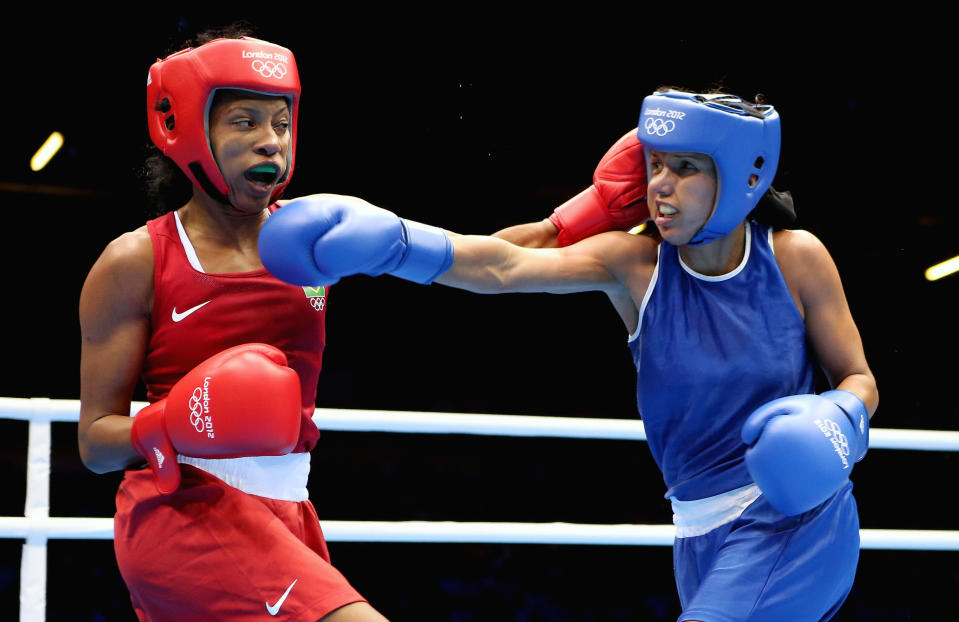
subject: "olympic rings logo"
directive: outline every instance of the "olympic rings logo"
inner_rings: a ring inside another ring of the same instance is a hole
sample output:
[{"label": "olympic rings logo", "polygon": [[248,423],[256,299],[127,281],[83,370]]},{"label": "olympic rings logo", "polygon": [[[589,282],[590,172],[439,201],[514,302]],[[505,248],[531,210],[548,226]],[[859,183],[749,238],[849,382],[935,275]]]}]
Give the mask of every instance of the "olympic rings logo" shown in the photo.
[{"label": "olympic rings logo", "polygon": [[202,432],[204,428],[204,424],[202,418],[202,402],[203,392],[201,388],[197,386],[189,400],[190,420],[192,425],[198,432]]},{"label": "olympic rings logo", "polygon": [[661,137],[665,136],[674,130],[676,126],[674,121],[670,120],[665,120],[657,118],[648,118],[645,122],[644,127],[648,134],[654,134]]},{"label": "olympic rings logo", "polygon": [[325,305],[325,297],[314,297],[309,299],[311,305],[316,311],[320,311],[324,309]]},{"label": "olympic rings logo", "polygon": [[288,72],[286,65],[284,63],[280,62],[254,60],[251,65],[254,71],[266,78],[271,78],[282,79]]}]

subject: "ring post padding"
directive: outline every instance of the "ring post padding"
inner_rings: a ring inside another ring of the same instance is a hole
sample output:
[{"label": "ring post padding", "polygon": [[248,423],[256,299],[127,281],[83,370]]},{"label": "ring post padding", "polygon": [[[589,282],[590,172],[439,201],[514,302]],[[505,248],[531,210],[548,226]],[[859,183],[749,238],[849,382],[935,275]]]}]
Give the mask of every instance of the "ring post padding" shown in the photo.
[{"label": "ring post padding", "polygon": [[[27,474],[24,518],[28,521],[46,521],[49,517],[49,498],[51,443],[51,421],[46,415],[50,410],[50,400],[46,398],[35,398],[30,401],[30,417],[28,433]],[[47,534],[43,532],[33,532],[27,535],[23,548],[21,566],[20,621],[25,622],[45,619],[47,567]]]}]

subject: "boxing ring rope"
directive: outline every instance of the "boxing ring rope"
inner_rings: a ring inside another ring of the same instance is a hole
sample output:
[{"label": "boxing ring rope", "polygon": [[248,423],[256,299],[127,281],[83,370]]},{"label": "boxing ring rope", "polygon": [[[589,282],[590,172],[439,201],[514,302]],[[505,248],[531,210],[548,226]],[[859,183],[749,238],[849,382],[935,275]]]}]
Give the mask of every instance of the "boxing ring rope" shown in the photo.
[{"label": "boxing ring rope", "polygon": [[[0,419],[28,420],[27,484],[24,517],[0,517],[0,538],[25,539],[21,565],[20,622],[33,622],[45,620],[46,588],[46,552],[48,539],[113,539],[113,518],[50,517],[49,511],[51,428],[53,422],[78,422],[80,404],[79,400],[53,400],[46,398],[0,398]],[[671,546],[674,532],[673,525],[611,525],[551,523],[388,521],[323,521],[324,533],[328,541],[375,542],[492,543]],[[317,409],[313,419],[321,430],[339,431],[577,438],[646,441],[643,422],[634,420],[333,409]],[[959,531],[861,529],[862,549],[897,550],[959,550]],[[870,432],[870,449],[959,451],[959,432],[872,428]],[[133,402],[131,410],[135,414],[146,402]]]}]

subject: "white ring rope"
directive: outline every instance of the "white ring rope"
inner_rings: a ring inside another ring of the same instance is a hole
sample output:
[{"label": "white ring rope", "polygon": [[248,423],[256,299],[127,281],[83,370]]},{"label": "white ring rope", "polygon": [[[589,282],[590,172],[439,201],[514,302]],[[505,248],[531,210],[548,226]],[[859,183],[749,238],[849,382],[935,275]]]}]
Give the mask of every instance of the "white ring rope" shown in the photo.
[{"label": "white ring rope", "polygon": [[[323,521],[324,537],[331,542],[438,543],[653,546],[671,546],[676,529],[671,525],[541,523],[424,521],[330,521]],[[113,518],[56,518],[30,519],[23,517],[0,517],[0,538],[28,538],[37,533],[49,538],[80,539],[113,539]],[[959,551],[959,531],[861,529],[861,549],[884,550],[924,550]]]},{"label": "white ring rope", "polygon": [[[49,517],[50,443],[52,422],[78,422],[80,405],[79,400],[53,400],[46,398],[0,398],[0,418],[29,421],[26,503],[24,517],[0,517],[0,537],[25,539],[21,568],[20,622],[32,622],[45,620],[46,588],[46,543],[49,538],[82,539],[113,539],[113,518]],[[354,521],[323,521],[324,534],[329,541],[374,542],[499,543],[593,545],[672,545],[674,532],[673,525],[609,525],[557,523],[522,523],[398,521],[392,522]],[[313,418],[321,430],[372,432],[579,438],[645,441],[646,435],[642,421],[610,419],[332,409],[317,409]],[[861,529],[861,549],[904,550],[959,550],[959,531]],[[870,429],[870,448],[934,451],[959,451],[959,431]],[[133,402],[131,412],[138,412],[147,403]]]},{"label": "white ring rope", "polygon": [[[643,421],[638,420],[562,417],[367,410],[333,409],[317,408],[313,418],[320,429],[344,431],[441,434],[497,435],[502,436],[582,438],[617,440],[647,440]],[[869,449],[888,449],[934,451],[959,451],[959,432],[930,430],[871,428]],[[77,422],[79,415],[79,400],[50,400],[46,398],[0,398],[0,419],[9,419],[60,422]],[[146,402],[133,402],[130,407],[133,414],[145,406]]]}]

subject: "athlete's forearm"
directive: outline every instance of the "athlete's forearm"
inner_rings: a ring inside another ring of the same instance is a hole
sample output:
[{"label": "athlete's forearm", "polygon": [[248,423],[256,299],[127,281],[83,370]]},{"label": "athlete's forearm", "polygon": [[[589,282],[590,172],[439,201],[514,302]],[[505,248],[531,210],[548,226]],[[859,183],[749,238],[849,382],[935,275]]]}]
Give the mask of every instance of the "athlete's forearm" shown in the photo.
[{"label": "athlete's forearm", "polygon": [[79,452],[83,463],[88,469],[96,473],[105,473],[124,469],[143,460],[134,449],[131,440],[131,429],[134,418],[124,415],[114,415],[108,414],[98,418],[88,425],[78,429]]},{"label": "athlete's forearm", "polygon": [[510,257],[513,246],[503,239],[488,236],[454,235],[450,236],[454,250],[454,260],[450,269],[434,281],[441,284],[478,293],[495,293],[508,291]]},{"label": "athlete's forearm", "polygon": [[558,248],[558,229],[548,218],[538,222],[526,223],[505,228],[492,234],[493,236],[507,241],[518,246],[529,248]]}]

